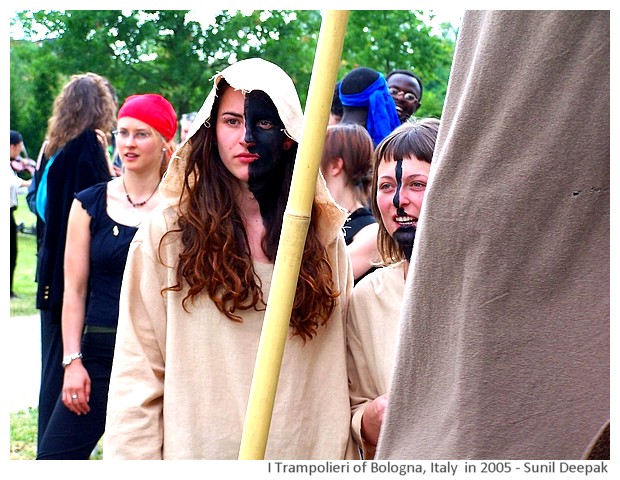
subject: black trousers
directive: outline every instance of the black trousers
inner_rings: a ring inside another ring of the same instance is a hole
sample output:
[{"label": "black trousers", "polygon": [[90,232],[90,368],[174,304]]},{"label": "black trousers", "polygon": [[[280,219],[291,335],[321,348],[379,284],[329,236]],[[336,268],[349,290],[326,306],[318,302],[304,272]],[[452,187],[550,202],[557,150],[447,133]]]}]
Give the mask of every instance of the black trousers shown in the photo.
[{"label": "black trousers", "polygon": [[37,444],[39,448],[46,429],[62,387],[64,376],[64,370],[61,364],[63,351],[62,343],[61,322],[62,305],[46,310],[40,310],[41,332],[41,375],[38,411],[38,431]]},{"label": "black trousers", "polygon": [[116,333],[88,333],[83,336],[82,343],[83,363],[91,379],[90,412],[85,415],[77,415],[69,410],[62,401],[61,395],[58,395],[56,404],[38,449],[37,460],[51,459],[68,460],[88,460],[91,453],[103,435],[105,426],[108,393]]},{"label": "black trousers", "polygon": [[14,216],[14,212],[17,207],[10,207],[10,290],[11,294],[14,292],[13,287],[14,274],[15,270],[18,251],[17,240],[18,239],[17,234],[18,231]]}]

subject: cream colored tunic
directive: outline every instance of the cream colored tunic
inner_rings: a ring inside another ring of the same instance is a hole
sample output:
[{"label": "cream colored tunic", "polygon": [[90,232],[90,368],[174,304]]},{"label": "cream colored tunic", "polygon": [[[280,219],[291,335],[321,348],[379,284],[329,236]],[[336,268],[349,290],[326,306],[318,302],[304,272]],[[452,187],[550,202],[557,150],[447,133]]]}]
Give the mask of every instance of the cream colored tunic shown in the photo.
[{"label": "cream colored tunic", "polygon": [[[110,387],[104,450],[106,459],[237,459],[264,312],[245,311],[242,323],[232,321],[220,313],[208,297],[204,297],[185,312],[180,305],[186,291],[161,293],[162,288],[175,283],[175,267],[180,247],[177,240],[166,242],[161,253],[164,266],[158,259],[157,248],[162,236],[175,222],[175,211],[169,207],[163,215],[155,215],[140,228],[131,246],[123,284],[116,348]],[[318,336],[305,344],[297,337],[287,339],[281,369],[265,459],[345,459],[355,456],[350,436],[350,412],[346,366],[345,323],[346,302],[352,285],[352,274],[339,226],[333,222],[321,231],[332,233],[327,249],[333,268],[335,284],[343,294],[326,327],[320,328]],[[273,265],[256,263],[255,268],[263,284],[266,299],[270,287]]]},{"label": "cream colored tunic", "polygon": [[361,448],[364,459],[373,459],[375,447],[361,440],[361,419],[368,404],[377,397],[388,392],[393,363],[393,357],[397,340],[399,320],[405,282],[404,261],[374,271],[359,282],[352,291],[347,318],[347,364],[349,379],[352,421],[351,425],[353,437],[357,445]]}]

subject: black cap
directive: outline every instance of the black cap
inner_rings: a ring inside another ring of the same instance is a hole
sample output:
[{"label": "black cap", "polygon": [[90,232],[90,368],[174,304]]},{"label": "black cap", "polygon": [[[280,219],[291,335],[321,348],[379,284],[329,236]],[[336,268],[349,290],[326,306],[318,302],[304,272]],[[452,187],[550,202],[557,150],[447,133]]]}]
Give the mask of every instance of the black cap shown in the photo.
[{"label": "black cap", "polygon": [[379,76],[379,72],[367,67],[359,67],[352,70],[342,79],[340,89],[341,93],[345,95],[357,94],[362,92],[375,82]]},{"label": "black cap", "polygon": [[12,145],[16,145],[22,142],[23,142],[23,138],[21,134],[17,131],[13,130],[10,130],[10,144]]}]

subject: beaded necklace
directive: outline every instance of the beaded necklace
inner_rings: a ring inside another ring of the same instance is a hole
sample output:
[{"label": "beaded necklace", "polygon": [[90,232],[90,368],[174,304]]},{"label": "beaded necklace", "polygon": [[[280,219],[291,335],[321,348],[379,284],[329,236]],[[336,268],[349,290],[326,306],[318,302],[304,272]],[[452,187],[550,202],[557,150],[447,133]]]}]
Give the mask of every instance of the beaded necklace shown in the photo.
[{"label": "beaded necklace", "polygon": [[126,197],[126,198],[133,208],[137,208],[145,205],[154,195],[158,189],[159,185],[159,183],[158,183],[153,191],[147,199],[143,201],[138,203],[134,203],[128,193],[125,185],[124,176],[122,178],[122,182]]}]

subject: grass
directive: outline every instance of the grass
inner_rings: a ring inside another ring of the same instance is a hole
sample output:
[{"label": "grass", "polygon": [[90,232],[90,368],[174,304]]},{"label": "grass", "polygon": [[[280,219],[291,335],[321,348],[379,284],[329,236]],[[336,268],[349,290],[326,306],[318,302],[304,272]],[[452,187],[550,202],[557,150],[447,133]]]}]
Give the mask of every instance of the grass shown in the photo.
[{"label": "grass", "polygon": [[[18,254],[16,267],[14,275],[14,281],[13,290],[20,298],[11,300],[10,305],[10,316],[27,316],[39,314],[36,308],[36,293],[37,285],[35,281],[37,254],[36,235],[18,232]],[[32,228],[36,223],[36,217],[28,208],[24,194],[20,194],[18,200],[18,207],[15,213],[15,219],[17,224],[23,223],[26,228]]]},{"label": "grass", "polygon": [[[36,235],[18,232],[18,254],[16,267],[14,275],[14,291],[20,298],[10,300],[10,316],[29,316],[38,314],[35,304],[37,285],[35,281],[36,265]],[[10,460],[32,460],[36,457],[38,408],[28,408],[28,410],[10,414]],[[36,224],[36,217],[28,208],[24,194],[19,194],[18,199],[18,207],[14,214],[17,225],[23,223],[26,228],[30,228]]]},{"label": "grass", "polygon": [[37,428],[38,410],[33,408],[28,408],[28,410],[10,414],[10,460],[32,460],[36,459]]},{"label": "grass", "polygon": [[[10,300],[10,317],[38,315],[36,307],[36,293],[37,285],[35,281],[37,253],[36,240],[36,235],[24,233],[18,233],[18,255],[14,278],[14,291],[20,298]],[[36,457],[38,408],[28,408],[27,412],[23,410],[10,414],[10,460],[34,460]],[[23,223],[27,230],[36,225],[36,216],[29,211],[24,193],[18,196],[18,207],[15,213],[15,219],[17,224]],[[101,440],[91,455],[91,459],[102,459],[102,442]]]},{"label": "grass", "polygon": [[[28,410],[10,414],[10,460],[35,460],[37,449],[37,431],[38,409],[34,408],[28,408]],[[103,453],[103,439],[101,439],[90,456],[90,460],[101,460]]]}]

